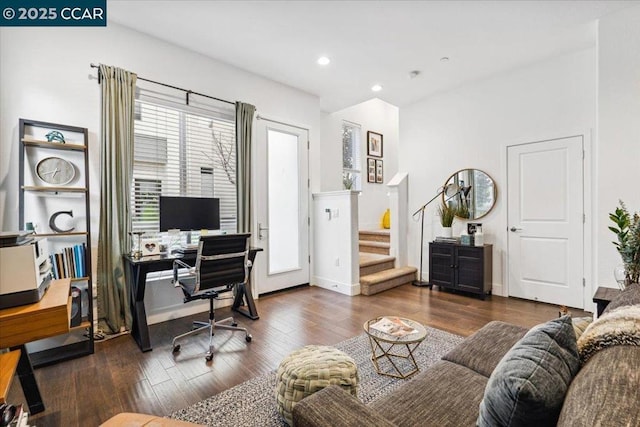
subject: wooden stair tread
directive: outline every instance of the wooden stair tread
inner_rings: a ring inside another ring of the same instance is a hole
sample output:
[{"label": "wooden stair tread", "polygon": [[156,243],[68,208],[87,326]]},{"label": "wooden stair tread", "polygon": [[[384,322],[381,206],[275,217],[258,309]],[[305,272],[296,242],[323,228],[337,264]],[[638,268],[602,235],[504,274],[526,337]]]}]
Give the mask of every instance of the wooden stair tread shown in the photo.
[{"label": "wooden stair tread", "polygon": [[367,267],[373,265],[380,264],[388,262],[394,262],[396,257],[380,254],[368,253],[364,252],[359,254],[359,267]]},{"label": "wooden stair tread", "polygon": [[375,230],[360,230],[359,233],[362,234],[380,235],[384,236],[386,235],[390,235],[390,230],[388,229],[379,229]]},{"label": "wooden stair tread", "polygon": [[384,242],[373,241],[359,240],[359,245],[366,246],[382,248],[390,248],[390,243]]},{"label": "wooden stair tread", "polygon": [[414,274],[417,270],[417,268],[409,266],[404,267],[400,267],[382,271],[364,276],[360,278],[360,284],[372,284],[379,283],[385,281],[390,280],[409,274]]}]

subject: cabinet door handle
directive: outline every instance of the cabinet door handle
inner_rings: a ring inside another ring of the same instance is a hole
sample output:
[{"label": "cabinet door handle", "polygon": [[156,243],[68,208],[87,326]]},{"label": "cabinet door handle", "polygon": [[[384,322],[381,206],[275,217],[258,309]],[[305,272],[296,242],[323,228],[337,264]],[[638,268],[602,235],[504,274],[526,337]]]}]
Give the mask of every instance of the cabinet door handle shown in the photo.
[{"label": "cabinet door handle", "polygon": [[511,232],[515,232],[523,230],[523,228],[519,227],[512,226],[510,229]]}]

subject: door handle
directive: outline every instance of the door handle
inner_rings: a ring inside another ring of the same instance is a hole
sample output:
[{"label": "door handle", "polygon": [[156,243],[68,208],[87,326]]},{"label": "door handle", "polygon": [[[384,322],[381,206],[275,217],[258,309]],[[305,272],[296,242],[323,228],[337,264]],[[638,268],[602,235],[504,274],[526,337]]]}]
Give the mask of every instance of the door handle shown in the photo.
[{"label": "door handle", "polygon": [[268,228],[266,227],[262,227],[262,224],[260,223],[258,223],[258,236],[259,240],[263,240],[263,231],[268,231]]},{"label": "door handle", "polygon": [[512,226],[510,229],[511,233],[512,232],[522,231],[523,229],[524,228]]}]

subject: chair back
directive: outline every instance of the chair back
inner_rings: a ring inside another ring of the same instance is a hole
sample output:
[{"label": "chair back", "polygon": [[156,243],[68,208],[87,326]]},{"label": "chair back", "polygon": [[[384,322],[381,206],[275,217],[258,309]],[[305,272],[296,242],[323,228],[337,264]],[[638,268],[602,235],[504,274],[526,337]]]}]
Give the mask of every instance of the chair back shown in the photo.
[{"label": "chair back", "polygon": [[195,292],[222,287],[230,288],[234,285],[247,282],[249,277],[249,248],[250,232],[241,234],[234,234],[201,236],[198,249],[195,270],[197,276]]}]

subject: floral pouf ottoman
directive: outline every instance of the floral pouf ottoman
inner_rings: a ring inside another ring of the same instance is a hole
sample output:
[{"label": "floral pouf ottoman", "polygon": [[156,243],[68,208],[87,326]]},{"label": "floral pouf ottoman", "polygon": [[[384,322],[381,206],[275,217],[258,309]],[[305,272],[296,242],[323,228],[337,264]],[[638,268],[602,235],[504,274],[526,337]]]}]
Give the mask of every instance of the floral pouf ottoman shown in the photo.
[{"label": "floral pouf ottoman", "polygon": [[338,385],[353,395],[357,397],[358,379],[357,367],[353,359],[340,350],[327,346],[308,345],[291,353],[281,362],[277,371],[276,382],[276,395],[278,411],[289,425],[292,425],[292,413],[294,405],[304,398],[330,385]]}]

